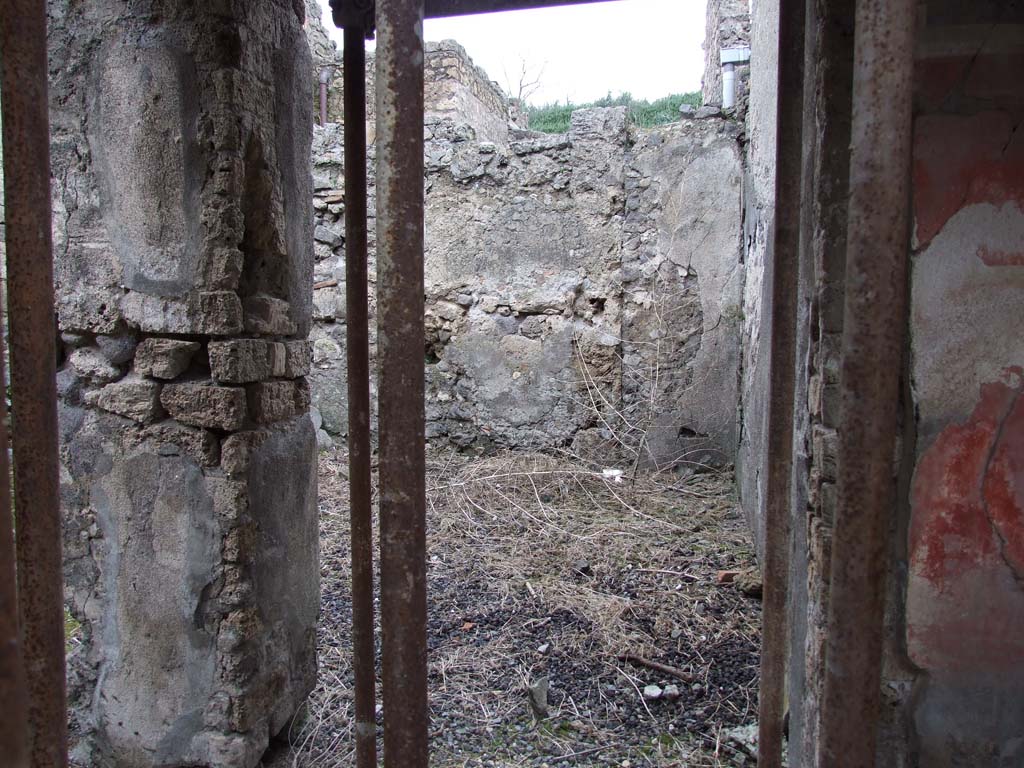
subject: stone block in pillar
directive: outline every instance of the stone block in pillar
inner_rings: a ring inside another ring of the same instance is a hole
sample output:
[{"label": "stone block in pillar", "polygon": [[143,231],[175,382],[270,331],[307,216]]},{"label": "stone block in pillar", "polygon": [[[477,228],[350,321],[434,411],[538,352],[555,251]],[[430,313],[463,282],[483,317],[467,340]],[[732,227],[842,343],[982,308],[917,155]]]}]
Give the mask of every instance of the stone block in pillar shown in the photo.
[{"label": "stone block in pillar", "polygon": [[137,346],[134,358],[136,373],[161,379],[172,380],[187,370],[195,353],[200,349],[201,345],[197,342],[163,338],[147,338]]}]

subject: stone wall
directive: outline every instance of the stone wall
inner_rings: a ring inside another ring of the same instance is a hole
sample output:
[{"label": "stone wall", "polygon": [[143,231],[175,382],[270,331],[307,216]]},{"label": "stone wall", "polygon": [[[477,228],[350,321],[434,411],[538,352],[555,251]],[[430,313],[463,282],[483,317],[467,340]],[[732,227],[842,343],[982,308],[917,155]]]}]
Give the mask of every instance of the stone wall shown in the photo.
[{"label": "stone wall", "polygon": [[250,768],[293,714],[315,682],[315,624],[318,608],[316,479],[308,384],[312,262],[309,167],[311,104],[302,97],[313,78],[300,9],[290,0],[215,3],[163,2],[160,15],[117,0],[77,3],[53,0],[49,8],[57,311],[62,353],[58,375],[67,598],[82,626],[81,643],[68,661],[75,764],[139,767],[177,765]]},{"label": "stone wall", "polygon": [[[736,127],[720,119],[684,122],[645,132],[628,127],[624,109],[578,110],[566,135],[515,133],[507,148],[479,138],[474,125],[434,116],[426,123],[427,434],[462,446],[573,447],[582,454],[624,455],[659,465],[729,461],[736,445],[741,273],[740,246],[740,169]],[[312,382],[313,401],[326,432],[341,436],[347,428],[344,356],[343,162],[339,127],[330,126],[314,134],[314,181],[317,209]],[[372,219],[376,194],[371,182],[369,210]]]},{"label": "stone wall", "polygon": [[763,500],[766,464],[768,369],[771,305],[766,266],[770,264],[774,212],[776,95],[778,64],[778,0],[757,0],[751,22],[752,63],[748,112],[746,116],[746,149],[744,184],[744,246],[743,337],[741,400],[742,424],[739,448],[736,459],[737,480],[742,504],[754,534],[755,545],[759,551],[764,540],[763,517]]},{"label": "stone wall", "polygon": [[[425,43],[425,116],[432,118],[444,118],[473,125],[478,139],[507,145],[509,138],[509,100],[501,87],[473,62],[463,47],[453,40]],[[343,58],[328,37],[315,0],[306,0],[311,12],[307,21],[307,37],[313,50],[317,72],[324,67],[333,70],[328,92],[328,122],[342,123],[344,118]],[[367,127],[371,142],[375,131],[375,55],[369,50],[366,57]],[[318,104],[318,80],[314,87],[314,101]]]}]

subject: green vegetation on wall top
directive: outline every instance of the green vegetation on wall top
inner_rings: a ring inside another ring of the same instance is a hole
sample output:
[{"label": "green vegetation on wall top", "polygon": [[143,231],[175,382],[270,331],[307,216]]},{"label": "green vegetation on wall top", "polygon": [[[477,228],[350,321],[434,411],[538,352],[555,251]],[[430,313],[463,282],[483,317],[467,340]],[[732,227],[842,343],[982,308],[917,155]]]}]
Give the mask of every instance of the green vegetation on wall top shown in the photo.
[{"label": "green vegetation on wall top", "polygon": [[684,104],[700,106],[702,102],[701,92],[670,95],[652,102],[646,100],[634,99],[629,92],[616,96],[608,95],[591,103],[579,104],[557,102],[541,106],[531,106],[527,108],[530,129],[547,133],[562,133],[568,131],[571,113],[575,110],[583,108],[623,106],[628,107],[632,123],[641,127],[650,127],[676,121],[680,118],[679,107]]}]

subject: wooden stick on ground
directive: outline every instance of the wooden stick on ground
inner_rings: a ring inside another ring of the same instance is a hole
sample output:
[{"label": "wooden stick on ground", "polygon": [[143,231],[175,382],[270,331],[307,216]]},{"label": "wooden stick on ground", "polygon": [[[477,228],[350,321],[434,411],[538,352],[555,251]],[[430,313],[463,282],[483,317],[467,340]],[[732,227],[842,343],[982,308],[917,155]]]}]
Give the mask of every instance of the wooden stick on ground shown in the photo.
[{"label": "wooden stick on ground", "polygon": [[685,682],[693,682],[694,676],[676,667],[675,667],[632,654],[618,654],[618,660],[649,668],[658,671],[662,672]]}]

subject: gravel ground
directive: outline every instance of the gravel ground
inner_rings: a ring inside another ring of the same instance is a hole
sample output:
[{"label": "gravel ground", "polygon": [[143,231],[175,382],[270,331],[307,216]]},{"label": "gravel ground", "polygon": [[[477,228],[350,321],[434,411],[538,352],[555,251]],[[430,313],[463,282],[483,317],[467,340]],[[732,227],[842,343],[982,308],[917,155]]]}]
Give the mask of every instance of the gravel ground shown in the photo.
[{"label": "gravel ground", "polygon": [[[685,479],[673,474],[614,478],[571,458],[519,453],[477,458],[451,453],[428,454],[429,668],[432,766],[735,766],[755,763],[731,732],[756,720],[760,603],[733,584],[719,584],[719,571],[753,567],[752,547],[727,473],[693,475]],[[322,612],[320,634],[320,683],[305,714],[267,765],[324,768],[352,766],[347,459],[342,450],[320,455]]]}]

